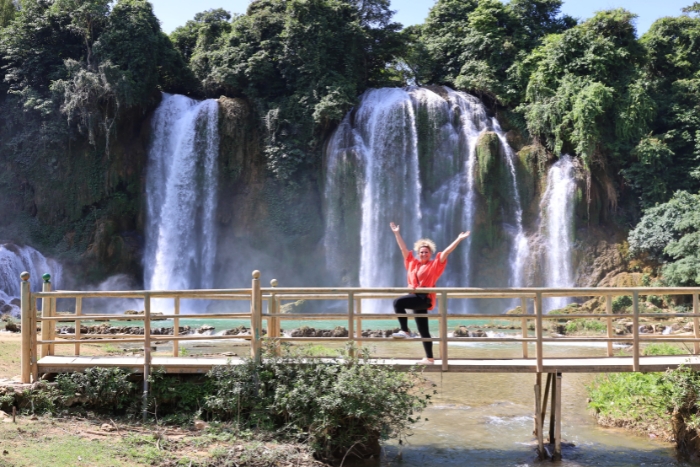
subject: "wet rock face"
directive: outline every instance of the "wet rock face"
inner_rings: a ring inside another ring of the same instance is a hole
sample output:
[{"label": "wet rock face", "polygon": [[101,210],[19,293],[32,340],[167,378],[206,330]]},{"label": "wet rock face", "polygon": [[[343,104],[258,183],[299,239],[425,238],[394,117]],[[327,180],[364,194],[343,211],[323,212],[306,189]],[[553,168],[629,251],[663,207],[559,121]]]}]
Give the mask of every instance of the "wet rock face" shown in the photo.
[{"label": "wet rock face", "polygon": [[611,286],[618,287],[624,285],[617,285],[617,283],[630,279],[629,277],[612,280],[613,278],[624,271],[626,267],[626,262],[619,248],[619,244],[611,243],[605,240],[601,240],[596,243],[585,247],[579,254],[580,260],[576,273],[577,281],[577,286],[582,287]]}]

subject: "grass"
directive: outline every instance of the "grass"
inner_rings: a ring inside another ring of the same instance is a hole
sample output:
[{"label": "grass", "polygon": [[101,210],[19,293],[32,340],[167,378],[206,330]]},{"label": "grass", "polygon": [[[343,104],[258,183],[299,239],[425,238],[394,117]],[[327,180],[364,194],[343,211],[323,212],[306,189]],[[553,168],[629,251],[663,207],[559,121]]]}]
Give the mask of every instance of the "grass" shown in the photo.
[{"label": "grass", "polygon": [[597,320],[585,319],[575,319],[567,323],[565,328],[567,334],[582,334],[591,333],[596,334],[606,332],[607,328],[606,323]]},{"label": "grass", "polygon": [[[190,466],[211,467],[235,465],[265,466],[290,465],[301,467],[322,466],[326,465],[314,460],[308,448],[301,445],[279,443],[264,439],[257,439],[254,434],[233,432],[227,424],[214,424],[202,431],[156,425],[140,425],[128,420],[114,419],[104,420],[45,416],[33,421],[27,417],[18,417],[18,423],[0,423],[0,467],[65,467],[81,466],[103,467]],[[100,430],[104,422],[119,429],[109,432]]]}]

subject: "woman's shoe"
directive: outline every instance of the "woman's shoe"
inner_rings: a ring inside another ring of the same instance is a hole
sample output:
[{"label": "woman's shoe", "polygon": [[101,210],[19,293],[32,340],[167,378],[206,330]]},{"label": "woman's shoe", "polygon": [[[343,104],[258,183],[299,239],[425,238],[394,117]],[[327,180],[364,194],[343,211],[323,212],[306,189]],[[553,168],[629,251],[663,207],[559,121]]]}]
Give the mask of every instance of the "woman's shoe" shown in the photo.
[{"label": "woman's shoe", "polygon": [[411,332],[406,332],[401,330],[401,331],[394,333],[391,336],[392,338],[399,339],[411,338],[412,337],[410,333]]},{"label": "woman's shoe", "polygon": [[419,365],[431,365],[435,364],[435,363],[434,359],[433,359],[424,358],[416,363]]}]

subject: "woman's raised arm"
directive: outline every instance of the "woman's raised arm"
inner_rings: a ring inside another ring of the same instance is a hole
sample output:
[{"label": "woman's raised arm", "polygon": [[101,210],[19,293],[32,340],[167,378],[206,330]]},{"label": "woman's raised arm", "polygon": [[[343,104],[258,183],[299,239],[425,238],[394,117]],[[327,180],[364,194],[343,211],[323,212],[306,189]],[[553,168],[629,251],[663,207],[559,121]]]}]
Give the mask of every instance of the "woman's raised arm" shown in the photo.
[{"label": "woman's raised arm", "polygon": [[396,240],[400,249],[404,260],[408,257],[409,252],[403,239],[401,235],[399,226],[391,222],[390,226],[395,235]]},{"label": "woman's raised arm", "polygon": [[456,239],[441,253],[440,258],[441,263],[444,263],[451,252],[457,247],[459,243],[470,235],[470,231],[460,233]]}]

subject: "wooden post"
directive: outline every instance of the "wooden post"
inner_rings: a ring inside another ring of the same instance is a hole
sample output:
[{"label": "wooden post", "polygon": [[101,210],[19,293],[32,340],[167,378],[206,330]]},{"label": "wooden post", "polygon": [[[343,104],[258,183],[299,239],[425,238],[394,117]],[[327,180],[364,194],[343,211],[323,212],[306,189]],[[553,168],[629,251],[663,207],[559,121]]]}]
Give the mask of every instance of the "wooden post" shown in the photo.
[{"label": "wooden post", "polygon": [[149,384],[151,361],[151,296],[149,292],[144,293],[144,360],[143,383],[143,397],[142,395],[143,411],[142,415],[144,423],[147,419],[148,409]]},{"label": "wooden post", "polygon": [[[550,387],[552,383],[552,373],[547,373],[547,377],[542,405],[541,414],[541,418],[542,424],[544,424],[545,419],[547,410],[548,399]],[[543,425],[541,427],[543,430]]]},{"label": "wooden post", "polygon": [[561,426],[562,416],[561,412],[562,390],[562,373],[557,372],[556,377],[556,392],[557,396],[556,401],[556,405],[552,407],[552,410],[556,412],[555,417],[556,422],[554,435],[555,439],[553,460],[556,461],[561,460],[562,455],[561,446]]},{"label": "wooden post", "polygon": [[[181,303],[180,301],[180,297],[174,297],[174,314],[179,316],[180,312],[180,307]],[[173,336],[175,337],[179,336],[179,317],[175,317],[173,324]],[[178,358],[179,354],[179,341],[174,339],[173,344],[173,356]]]},{"label": "wooden post", "polygon": [[556,378],[556,373],[548,373],[551,378],[552,387],[551,398],[550,418],[549,437],[549,441],[550,445],[554,444],[556,439],[555,434],[556,412],[556,408],[559,397],[559,394],[557,393]]},{"label": "wooden post", "polygon": [[[700,318],[697,316],[700,309],[700,302],[698,293],[693,293],[693,312],[695,316],[693,317],[694,331],[694,336],[696,339],[700,339]],[[700,354],[700,342],[696,341],[694,344],[694,351],[695,355]]]},{"label": "wooden post", "polygon": [[[527,318],[523,317],[521,320],[521,333],[523,338],[528,337]],[[523,297],[519,300],[521,300],[521,310],[522,314],[527,314],[527,299]],[[528,358],[528,342],[523,342],[522,344],[523,354],[523,358],[526,359]]]},{"label": "wooden post", "polygon": [[[361,316],[362,312],[362,301],[360,298],[356,298],[355,301],[356,319],[357,323],[356,328],[356,332],[357,338],[362,338],[362,320]],[[356,341],[356,345],[358,349],[362,346],[362,341]]]},{"label": "wooden post", "polygon": [[[613,338],[612,317],[613,312],[612,307],[612,296],[606,295],[605,300],[606,298],[606,312],[608,316],[607,319],[607,334],[609,339]],[[613,356],[613,342],[608,340],[607,347],[607,354],[609,357]]]},{"label": "wooden post", "polygon": [[[535,406],[535,410],[534,425],[533,434],[537,435],[537,433],[540,429],[540,426],[538,425],[540,418],[537,416],[540,412],[540,408],[539,401],[536,401]],[[536,373],[536,381],[535,385],[541,387],[542,381],[542,374],[540,373]]]},{"label": "wooden post", "polygon": [[[51,340],[51,325],[56,323],[53,321],[42,321],[41,326],[41,337],[43,341],[47,341]],[[42,318],[50,317],[52,316],[51,307],[51,298],[46,297],[42,299]],[[43,276],[42,292],[50,292],[51,288],[50,275],[45,273]],[[53,354],[51,345],[47,344],[42,344],[41,351],[41,358],[48,356]]]},{"label": "wooden post", "polygon": [[634,290],[633,294],[633,371],[638,372],[640,368],[640,350],[639,327],[639,307],[638,292]]},{"label": "wooden post", "polygon": [[[538,448],[538,455],[540,459],[546,459],[546,453],[544,447],[541,418],[541,388],[540,384],[536,384],[534,388],[536,404],[535,402],[535,416],[536,420],[535,423],[538,428],[535,433],[537,438]],[[541,373],[538,373],[538,383],[542,382],[541,381]]]},{"label": "wooden post", "polygon": [[32,352],[31,345],[31,334],[37,330],[32,329],[31,310],[31,294],[29,281],[30,277],[29,272],[24,272],[20,274],[21,282],[21,340],[22,344],[21,357],[21,381],[26,384],[31,382],[32,366],[32,355],[36,356],[36,348]]},{"label": "wooden post", "polygon": [[260,283],[260,272],[256,269],[252,274],[253,277],[251,291],[251,354],[257,364],[261,361],[261,341],[262,305],[262,301]]},{"label": "wooden post", "polygon": [[536,348],[536,369],[537,373],[543,373],[543,322],[542,295],[541,291],[536,293],[534,310],[536,315]]},{"label": "wooden post", "polygon": [[439,305],[440,321],[439,319],[440,327],[440,352],[442,367],[442,371],[448,371],[449,366],[448,361],[447,322],[447,292],[441,292],[440,296]]},{"label": "wooden post", "polygon": [[348,331],[349,341],[351,345],[349,352],[349,356],[354,357],[355,353],[354,348],[355,339],[354,332],[355,317],[354,316],[354,293],[350,292],[348,295],[347,303],[348,311]]},{"label": "wooden post", "polygon": [[[274,339],[280,337],[280,319],[276,317],[268,319],[268,331],[267,333],[268,337]],[[278,301],[275,293],[271,291],[268,303],[268,312],[271,314],[275,314],[279,313]],[[281,348],[278,341],[274,345],[274,351],[275,355],[279,356],[281,352]],[[270,284],[273,288],[278,286],[278,281],[275,279],[271,279]]]},{"label": "wooden post", "polygon": [[75,315],[76,313],[75,328],[75,343],[74,352],[76,356],[80,356],[80,350],[81,328],[81,320],[76,318],[82,316],[82,297],[76,297],[76,308]]}]

